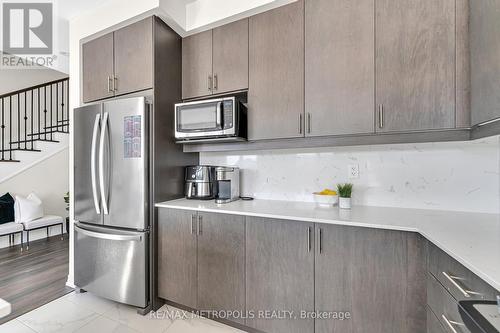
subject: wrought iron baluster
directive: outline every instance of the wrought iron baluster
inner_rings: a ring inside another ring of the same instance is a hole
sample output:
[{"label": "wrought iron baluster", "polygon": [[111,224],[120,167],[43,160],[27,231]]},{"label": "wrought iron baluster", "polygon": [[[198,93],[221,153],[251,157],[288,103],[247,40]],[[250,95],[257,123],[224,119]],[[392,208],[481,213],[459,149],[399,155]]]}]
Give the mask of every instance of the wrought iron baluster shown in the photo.
[{"label": "wrought iron baluster", "polygon": [[12,96],[9,96],[9,160],[12,161]]},{"label": "wrought iron baluster", "polygon": [[56,127],[56,131],[59,132],[59,125],[60,127],[59,120],[59,103],[58,105],[59,97],[59,83],[56,83]]},{"label": "wrought iron baluster", "polygon": [[17,134],[17,149],[21,149],[21,124],[20,107],[20,96],[21,95],[17,94]]},{"label": "wrought iron baluster", "polygon": [[47,97],[46,92],[46,88],[48,87],[44,86],[44,121],[44,139],[47,140],[47,108],[46,101]]},{"label": "wrought iron baluster", "polygon": [[27,150],[27,131],[28,133],[27,126],[27,92],[25,92],[24,95],[24,149]]},{"label": "wrought iron baluster", "polygon": [[34,150],[34,144],[33,137],[34,139],[33,122],[33,106],[34,106],[33,102],[33,98],[34,90],[31,90],[31,125],[30,129],[31,137],[30,135],[31,143],[31,150]]},{"label": "wrought iron baluster", "polygon": [[38,140],[42,139],[41,138],[41,122],[40,105],[41,105],[40,100],[40,88],[38,88],[37,91],[38,105],[37,103],[38,119]]},{"label": "wrought iron baluster", "polygon": [[2,138],[1,145],[2,143],[1,156],[1,160],[4,161],[5,159],[5,131],[4,112],[4,100],[2,97],[1,102],[1,128]]},{"label": "wrought iron baluster", "polygon": [[50,135],[50,139],[53,140],[53,103],[53,86],[51,83],[50,88],[50,129],[49,127]]}]

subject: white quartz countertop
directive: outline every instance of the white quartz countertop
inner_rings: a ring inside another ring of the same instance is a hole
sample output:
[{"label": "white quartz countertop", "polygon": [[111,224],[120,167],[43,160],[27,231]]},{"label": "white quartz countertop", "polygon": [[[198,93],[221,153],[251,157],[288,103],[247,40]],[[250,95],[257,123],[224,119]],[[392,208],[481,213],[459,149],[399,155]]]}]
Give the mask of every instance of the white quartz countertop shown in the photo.
[{"label": "white quartz countertop", "polygon": [[333,224],[414,232],[418,232],[427,239],[484,280],[500,292],[500,215],[462,212],[415,209],[360,206],[354,206],[351,211],[341,210],[337,207],[320,207],[313,203],[268,200],[238,201],[226,204],[217,204],[213,201],[179,199],[156,204],[157,207],[260,217],[300,221],[307,222]]},{"label": "white quartz countertop", "polygon": [[11,307],[10,303],[7,302],[0,298],[0,318],[4,317],[10,314],[11,312]]}]

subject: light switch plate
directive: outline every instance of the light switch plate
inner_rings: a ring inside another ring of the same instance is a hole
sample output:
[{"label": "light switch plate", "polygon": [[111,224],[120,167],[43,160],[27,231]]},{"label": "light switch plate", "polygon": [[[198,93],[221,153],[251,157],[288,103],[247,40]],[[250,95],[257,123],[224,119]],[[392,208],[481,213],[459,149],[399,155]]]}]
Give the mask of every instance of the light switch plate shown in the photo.
[{"label": "light switch plate", "polygon": [[348,178],[351,179],[358,179],[360,176],[359,169],[359,165],[355,164],[350,164],[352,165],[348,165]]}]

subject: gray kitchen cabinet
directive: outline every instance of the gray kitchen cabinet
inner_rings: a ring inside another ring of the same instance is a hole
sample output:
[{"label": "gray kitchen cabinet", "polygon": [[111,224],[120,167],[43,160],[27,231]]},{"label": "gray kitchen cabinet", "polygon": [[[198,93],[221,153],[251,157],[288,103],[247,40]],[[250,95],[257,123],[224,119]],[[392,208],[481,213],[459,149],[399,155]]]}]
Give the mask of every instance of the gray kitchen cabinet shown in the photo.
[{"label": "gray kitchen cabinet", "polygon": [[[198,308],[203,310],[228,311],[239,311],[244,312],[245,308],[245,217],[232,215],[209,213],[198,213],[198,240]],[[244,324],[244,320],[237,318],[231,320]]]},{"label": "gray kitchen cabinet", "polygon": [[429,307],[428,309],[427,307],[427,333],[447,333],[444,329],[439,320]]},{"label": "gray kitchen cabinet", "polygon": [[469,1],[470,7],[470,39],[471,61],[471,99],[472,125],[480,124],[500,117],[500,72],[500,67],[499,63],[500,55],[500,2],[492,0],[483,0],[481,1]]},{"label": "gray kitchen cabinet", "polygon": [[118,30],[114,32],[114,39],[115,55],[114,60],[115,78],[114,87],[116,95],[120,95],[152,88],[153,84],[153,16],[145,19]]},{"label": "gray kitchen cabinet", "polygon": [[153,56],[154,40],[153,31],[154,17],[149,17],[98,38],[89,41],[82,44],[82,99],[85,103],[153,88]]},{"label": "gray kitchen cabinet", "polygon": [[82,45],[82,94],[83,102],[88,102],[115,96],[112,87],[112,83],[114,72],[113,67],[114,51],[113,32],[88,42]]},{"label": "gray kitchen cabinet", "polygon": [[248,136],[250,140],[304,137],[304,131],[304,4],[303,0],[300,0],[291,4],[250,17],[249,22],[249,80],[248,103]]},{"label": "gray kitchen cabinet", "polygon": [[248,19],[244,19],[213,29],[213,93],[218,94],[233,91],[248,89],[248,49],[249,45],[248,38]]},{"label": "gray kitchen cabinet", "polygon": [[168,300],[194,308],[197,306],[197,251],[196,228],[195,222],[196,212],[161,208],[158,213],[158,296]]},{"label": "gray kitchen cabinet", "polygon": [[420,1],[406,0],[377,0],[376,5],[376,82],[377,132],[425,130],[455,128],[455,57],[456,53],[455,36],[455,0],[424,0]]},{"label": "gray kitchen cabinet", "polygon": [[375,67],[374,60],[375,36],[374,25],[375,17],[374,12],[375,0],[356,0],[352,1],[338,0],[306,0],[305,5],[305,94],[306,136],[320,136],[367,133],[374,133],[374,109]]},{"label": "gray kitchen cabinet", "polygon": [[344,320],[318,319],[315,323],[317,333],[342,332],[349,333],[353,332],[360,333],[364,332],[383,333],[387,332],[410,333],[420,333],[424,331],[426,322],[425,295],[426,288],[424,243],[418,235],[402,232],[376,229],[316,224],[316,237],[317,241],[315,263],[315,299],[316,311],[322,312],[349,311],[353,319]]},{"label": "gray kitchen cabinet", "polygon": [[212,74],[212,30],[207,31],[183,38],[182,43],[182,98],[185,99],[203,96],[212,94],[213,79]]},{"label": "gray kitchen cabinet", "polygon": [[[247,311],[254,311],[256,317],[246,319],[246,325],[267,333],[314,333],[314,319],[300,319],[301,311],[314,311],[314,270],[313,231],[314,225],[310,223],[277,220],[253,217],[247,217],[246,244],[246,305]],[[265,311],[292,311],[297,318],[291,318],[282,312],[284,318],[278,319],[271,317],[273,313],[268,313],[269,317],[266,319]]]},{"label": "gray kitchen cabinet", "polygon": [[182,73],[183,88],[182,97],[186,99],[247,89],[248,85],[248,19],[244,19],[184,38],[182,55],[183,59]]}]

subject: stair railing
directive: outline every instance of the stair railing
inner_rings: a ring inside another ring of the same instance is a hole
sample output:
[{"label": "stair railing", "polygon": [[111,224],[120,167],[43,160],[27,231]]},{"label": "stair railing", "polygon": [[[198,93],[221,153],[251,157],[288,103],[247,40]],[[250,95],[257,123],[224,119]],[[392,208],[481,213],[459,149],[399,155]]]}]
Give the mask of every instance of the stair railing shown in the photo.
[{"label": "stair railing", "polygon": [[35,142],[39,141],[54,142],[59,142],[54,139],[54,133],[69,133],[69,105],[68,101],[69,91],[69,78],[64,78],[24,89],[8,93],[0,96],[0,162],[20,162],[14,158],[13,152],[18,151],[26,151],[39,152],[36,148]]}]

